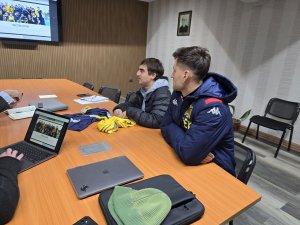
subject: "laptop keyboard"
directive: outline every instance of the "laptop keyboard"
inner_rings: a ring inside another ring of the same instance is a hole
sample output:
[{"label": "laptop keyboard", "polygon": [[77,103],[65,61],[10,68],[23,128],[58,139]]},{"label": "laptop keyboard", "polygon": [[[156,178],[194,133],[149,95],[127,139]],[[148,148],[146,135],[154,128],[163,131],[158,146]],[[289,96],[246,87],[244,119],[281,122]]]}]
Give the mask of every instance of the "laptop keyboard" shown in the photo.
[{"label": "laptop keyboard", "polygon": [[38,149],[35,149],[34,146],[31,145],[25,142],[22,142],[15,144],[12,146],[13,150],[18,150],[18,153],[23,153],[24,155],[24,159],[28,160],[29,161],[34,163],[42,160],[52,155],[50,154],[42,151]]}]

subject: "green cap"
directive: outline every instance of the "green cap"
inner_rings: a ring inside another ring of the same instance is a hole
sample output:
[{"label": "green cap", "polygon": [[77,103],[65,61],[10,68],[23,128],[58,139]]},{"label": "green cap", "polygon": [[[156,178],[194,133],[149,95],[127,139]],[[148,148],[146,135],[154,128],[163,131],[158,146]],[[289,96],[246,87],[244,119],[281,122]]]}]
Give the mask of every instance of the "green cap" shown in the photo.
[{"label": "green cap", "polygon": [[157,225],[161,224],[171,209],[172,204],[170,198],[163,192],[157,189],[153,188],[147,188],[139,190],[135,190],[131,188],[126,187],[116,186],[109,200],[108,205],[109,210],[118,225]]}]

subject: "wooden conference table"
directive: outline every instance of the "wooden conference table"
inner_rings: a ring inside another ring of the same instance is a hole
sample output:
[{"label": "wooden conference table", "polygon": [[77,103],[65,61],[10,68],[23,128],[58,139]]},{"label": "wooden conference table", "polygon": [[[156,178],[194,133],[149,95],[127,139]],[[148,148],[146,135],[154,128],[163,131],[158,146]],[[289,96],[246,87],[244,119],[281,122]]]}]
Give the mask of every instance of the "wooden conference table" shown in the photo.
[{"label": "wooden conference table", "polygon": [[[41,225],[56,224],[69,225],[74,223],[81,218],[87,215],[94,219],[99,224],[106,224],[104,217],[98,203],[98,194],[82,200],[77,199],[66,173],[66,169],[122,155],[126,155],[144,174],[146,179],[157,175],[168,174],[172,176],[188,190],[193,192],[196,196],[205,206],[204,216],[194,224],[224,224],[259,201],[262,196],[230,175],[214,163],[198,166],[185,166],[177,157],[161,136],[159,129],[149,129],[138,126],[123,128],[112,134],[107,134],[97,131],[95,122],[82,132],[68,131],[63,143],[60,154],[56,157],[31,169],[19,174],[20,200],[14,217],[9,224],[22,224]],[[58,95],[58,100],[67,104],[70,109],[58,113],[62,114],[79,112],[83,106],[73,101],[78,93],[95,93],[79,85],[66,79],[40,79],[36,80],[24,79],[17,80],[0,80],[0,90],[11,89],[18,89],[25,94],[16,107],[26,106],[31,101],[39,101],[38,95],[53,94]],[[0,146],[5,146],[24,138],[30,119],[13,121],[3,113],[0,113]],[[104,141],[113,148],[108,151],[87,156],[83,156],[79,150],[80,146]],[[110,102],[91,105],[97,107],[106,108],[111,111],[115,104]]]}]

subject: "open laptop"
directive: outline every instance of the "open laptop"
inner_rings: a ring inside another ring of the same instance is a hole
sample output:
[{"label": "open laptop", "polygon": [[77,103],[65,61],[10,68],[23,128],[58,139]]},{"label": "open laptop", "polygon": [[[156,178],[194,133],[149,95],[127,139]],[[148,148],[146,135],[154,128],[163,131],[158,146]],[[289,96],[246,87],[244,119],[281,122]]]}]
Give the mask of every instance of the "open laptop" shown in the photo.
[{"label": "open laptop", "polygon": [[102,161],[73,168],[67,170],[67,173],[75,191],[78,198],[81,199],[100,192],[106,190],[115,186],[125,184],[130,182],[136,180],[143,178],[144,174],[125,156],[117,157]]},{"label": "open laptop", "polygon": [[53,99],[49,99],[47,100],[40,101],[36,102],[32,102],[28,104],[31,106],[34,106],[41,109],[52,112],[64,110],[68,109],[68,106],[65,104],[57,100]]},{"label": "open laptop", "polygon": [[2,148],[4,149],[0,151],[1,154],[5,149],[10,148],[14,150],[18,150],[18,153],[23,153],[24,155],[23,159],[21,160],[22,164],[20,173],[43,162],[57,155],[58,154],[64,138],[69,123],[69,119],[67,117],[38,109],[36,109],[33,116],[28,129],[24,140],[8,146]]}]

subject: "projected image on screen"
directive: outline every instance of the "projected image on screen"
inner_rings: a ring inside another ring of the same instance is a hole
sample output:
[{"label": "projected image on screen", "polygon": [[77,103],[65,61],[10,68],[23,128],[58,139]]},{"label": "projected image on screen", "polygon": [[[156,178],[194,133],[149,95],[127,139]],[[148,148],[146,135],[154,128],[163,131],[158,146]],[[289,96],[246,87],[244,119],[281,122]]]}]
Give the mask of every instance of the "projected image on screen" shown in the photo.
[{"label": "projected image on screen", "polygon": [[0,0],[0,37],[7,38],[50,41],[53,40],[53,31],[56,37],[57,29],[57,14],[56,1],[42,0],[37,0],[33,1],[28,0],[24,1],[8,0]]}]

